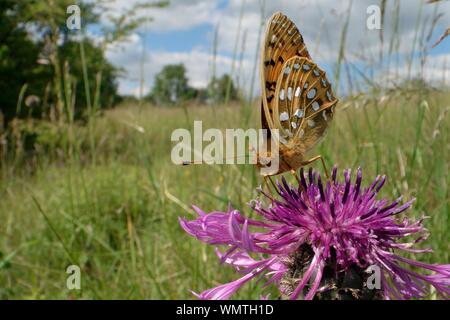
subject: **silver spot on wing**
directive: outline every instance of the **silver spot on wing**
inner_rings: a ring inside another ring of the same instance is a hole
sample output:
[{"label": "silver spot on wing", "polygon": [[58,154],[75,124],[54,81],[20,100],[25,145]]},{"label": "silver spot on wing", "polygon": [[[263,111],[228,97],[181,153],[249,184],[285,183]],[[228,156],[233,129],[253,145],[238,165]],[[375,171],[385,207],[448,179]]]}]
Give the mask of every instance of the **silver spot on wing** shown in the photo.
[{"label": "silver spot on wing", "polygon": [[320,108],[320,106],[318,102],[316,101],[315,100],[312,104],[312,107],[314,111],[318,111]]},{"label": "silver spot on wing", "polygon": [[282,112],[280,115],[280,121],[285,121],[289,120],[289,116],[287,112]]},{"label": "silver spot on wing", "polygon": [[311,100],[312,99],[315,97],[317,90],[314,88],[312,88],[312,89],[308,91],[307,96],[307,98]]}]

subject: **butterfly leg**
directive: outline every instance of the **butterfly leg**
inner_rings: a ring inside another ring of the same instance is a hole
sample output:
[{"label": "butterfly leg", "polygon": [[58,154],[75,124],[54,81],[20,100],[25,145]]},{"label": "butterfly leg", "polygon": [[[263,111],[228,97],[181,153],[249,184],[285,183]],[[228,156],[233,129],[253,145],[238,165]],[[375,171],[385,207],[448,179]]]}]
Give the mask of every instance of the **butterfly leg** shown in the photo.
[{"label": "butterfly leg", "polygon": [[291,169],[291,173],[295,178],[297,181],[299,185],[301,185],[301,181],[296,171],[297,170]]},{"label": "butterfly leg", "polygon": [[266,176],[263,176],[263,190],[266,189],[267,189],[269,193],[271,193],[270,186],[267,180],[268,180]]},{"label": "butterfly leg", "polygon": [[302,163],[303,167],[304,166],[308,165],[318,160],[320,160],[322,164],[325,174],[325,175],[329,181],[330,180],[329,173],[328,175],[328,170],[326,166],[325,162],[322,156],[320,155],[318,155]]},{"label": "butterfly leg", "polygon": [[[277,191],[277,188],[274,182],[273,181],[270,176],[263,176],[264,185],[266,185],[267,189],[269,193],[269,194],[273,196],[272,191],[270,186],[271,184],[275,191]],[[269,183],[270,181],[270,185]]]}]

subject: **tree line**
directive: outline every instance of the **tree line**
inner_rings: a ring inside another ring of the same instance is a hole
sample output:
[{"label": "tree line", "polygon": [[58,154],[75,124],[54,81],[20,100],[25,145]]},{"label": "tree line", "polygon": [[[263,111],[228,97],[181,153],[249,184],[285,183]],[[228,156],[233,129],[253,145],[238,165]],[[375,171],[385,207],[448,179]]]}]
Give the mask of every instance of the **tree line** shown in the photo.
[{"label": "tree line", "polygon": [[[70,103],[74,117],[81,117],[85,111],[86,107],[87,95],[95,96],[96,90],[103,107],[111,107],[118,101],[117,86],[117,77],[120,71],[106,60],[103,47],[86,37],[78,40],[71,31],[67,29],[65,22],[67,18],[66,8],[72,2],[66,0],[56,1],[27,1],[1,0],[0,5],[0,93],[0,105],[1,117],[5,123],[15,117],[19,118],[31,116],[37,118],[49,117],[61,118]],[[98,23],[99,17],[93,13],[93,4],[80,4],[84,13],[82,21],[86,24]],[[83,64],[88,67],[88,72],[83,72]],[[84,56],[80,58],[80,49]],[[68,92],[72,93],[69,98]]]},{"label": "tree line", "polygon": [[194,88],[189,85],[189,80],[186,74],[186,67],[182,64],[165,65],[160,72],[155,77],[153,88],[146,98],[147,100],[160,105],[164,105],[177,104],[189,101],[194,101],[198,103],[209,104],[221,104],[240,99],[241,95],[232,78],[227,73],[219,77],[215,77],[211,78],[206,88]]},{"label": "tree line", "polygon": [[[102,41],[95,41],[81,32],[74,32],[67,29],[66,22],[68,16],[66,9],[74,2],[70,0],[30,0],[26,1],[1,0],[0,7],[0,129],[5,128],[11,119],[30,118],[55,120],[80,119],[87,119],[89,115],[102,109],[114,107],[123,99],[118,92],[118,77],[122,76],[124,70],[111,64],[105,57],[106,46],[123,40],[151,17],[141,18],[133,16],[141,9],[147,7],[156,7],[163,8],[169,4],[167,1],[155,1],[145,4],[139,4],[123,12],[118,16],[109,15],[111,26],[101,28]],[[206,88],[199,89],[190,87],[184,64],[166,65],[155,77],[153,88],[144,100],[161,105],[173,105],[190,101],[200,103],[215,104],[231,101],[239,98],[239,92],[229,75],[212,78]],[[102,1],[80,3],[84,31],[91,25],[101,27],[99,12],[105,13],[106,9],[101,9]]]}]

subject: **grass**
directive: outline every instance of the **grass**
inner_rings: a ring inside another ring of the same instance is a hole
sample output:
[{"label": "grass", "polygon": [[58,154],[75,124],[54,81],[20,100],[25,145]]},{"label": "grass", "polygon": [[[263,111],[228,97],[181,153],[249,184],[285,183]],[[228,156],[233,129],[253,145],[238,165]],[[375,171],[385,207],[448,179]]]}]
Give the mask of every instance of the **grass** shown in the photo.
[{"label": "grass", "polygon": [[[255,59],[248,102],[205,107],[197,106],[159,107],[148,105],[122,105],[98,117],[100,86],[96,86],[95,94],[86,89],[87,124],[82,125],[73,119],[73,95],[68,68],[54,78],[57,83],[65,83],[56,99],[60,106],[65,106],[65,120],[50,122],[28,119],[15,123],[19,132],[32,133],[27,136],[13,134],[16,148],[0,154],[0,299],[193,299],[190,290],[200,291],[236,278],[236,273],[228,267],[221,267],[212,248],[200,243],[182,231],[177,220],[179,216],[195,217],[190,204],[196,204],[206,211],[227,209],[229,203],[246,214],[252,215],[246,203],[257,195],[255,190],[262,180],[251,165],[210,166],[206,165],[176,166],[170,160],[172,130],[179,128],[192,129],[194,120],[203,120],[203,128],[259,128],[259,103],[253,103],[257,59]],[[418,218],[424,213],[430,217],[425,223],[431,235],[424,245],[433,247],[435,252],[414,257],[426,262],[448,263],[450,248],[448,242],[450,206],[449,143],[450,93],[426,88],[419,82],[415,87],[406,86],[382,93],[365,93],[342,100],[326,137],[311,155],[322,154],[329,166],[336,163],[340,169],[362,167],[365,186],[378,174],[386,174],[388,179],[381,195],[392,199],[404,194],[406,200],[416,198],[413,209],[406,212],[405,216]],[[382,57],[364,74],[347,60],[346,43],[349,20],[345,19],[340,36],[341,42],[333,77],[338,84],[347,73],[351,93],[360,91],[358,85],[352,86],[354,73],[375,92],[380,87],[372,77],[376,67],[387,64],[389,70],[399,67],[400,40],[399,36],[400,10],[397,2],[390,35],[380,33],[381,44],[389,41],[389,55]],[[414,44],[408,62],[411,69],[418,49],[426,54],[427,45],[419,15],[416,24]],[[81,291],[68,290],[66,267],[75,263],[81,267]],[[260,292],[254,288],[260,284],[247,284],[235,298],[259,299]],[[235,71],[240,36],[246,33],[239,22],[231,74]],[[83,45],[79,50],[83,66],[84,89],[89,88]],[[215,32],[212,59],[212,76],[216,75],[216,60],[218,40]],[[17,109],[21,107],[26,85],[18,97]],[[261,23],[265,20],[265,1],[261,5]],[[321,26],[317,36],[316,52],[320,47]],[[32,143],[36,152],[31,154],[24,151]],[[350,1],[346,13],[350,17],[353,2]],[[245,14],[245,4],[243,0],[241,12]]]},{"label": "grass", "polygon": [[[235,278],[234,272],[229,268],[220,266],[212,248],[200,243],[183,232],[177,222],[178,216],[195,217],[189,205],[196,204],[206,210],[225,210],[230,202],[248,215],[247,201],[256,196],[255,187],[261,182],[251,165],[210,166],[206,165],[176,166],[170,162],[171,143],[169,139],[173,129],[192,126],[194,120],[204,120],[203,127],[234,128],[245,127],[240,104],[230,106],[173,108],[122,106],[97,119],[93,134],[96,148],[96,163],[90,161],[90,139],[85,127],[73,126],[73,154],[69,156],[62,150],[37,154],[32,162],[3,165],[0,185],[2,197],[0,204],[0,249],[3,254],[0,260],[0,299],[26,298],[173,299],[192,298],[189,290],[199,291]],[[417,197],[414,209],[405,213],[411,217],[418,217],[424,212],[431,218],[425,222],[432,236],[426,241],[436,251],[416,258],[429,262],[449,262],[447,237],[449,230],[449,189],[448,115],[449,93],[416,90],[411,93],[398,91],[383,97],[366,95],[341,102],[334,123],[316,152],[324,155],[329,165],[338,164],[341,169],[362,167],[366,184],[378,173],[388,174],[388,181],[382,195],[393,199],[403,193],[407,199]],[[81,291],[66,290],[66,267],[71,264],[78,264],[82,270]],[[239,293],[238,298],[259,298],[258,294],[251,284]],[[254,105],[250,127],[258,126],[258,114]]]}]

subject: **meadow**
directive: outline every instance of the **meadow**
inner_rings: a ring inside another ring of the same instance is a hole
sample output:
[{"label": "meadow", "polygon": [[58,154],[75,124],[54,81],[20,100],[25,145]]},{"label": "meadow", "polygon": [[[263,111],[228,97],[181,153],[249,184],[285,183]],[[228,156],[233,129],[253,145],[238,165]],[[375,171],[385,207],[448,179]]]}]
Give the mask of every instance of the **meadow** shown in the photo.
[{"label": "meadow", "polygon": [[[192,101],[173,105],[159,105],[141,100],[137,102],[124,102],[109,109],[102,109],[101,90],[102,69],[90,75],[82,41],[73,61],[80,63],[78,75],[66,60],[63,68],[49,78],[57,85],[53,108],[61,107],[59,118],[22,116],[11,120],[7,131],[0,127],[0,299],[195,299],[190,290],[197,292],[236,279],[236,272],[227,266],[221,266],[213,248],[201,243],[184,232],[177,221],[180,216],[192,219],[197,216],[191,206],[196,205],[205,211],[226,210],[229,205],[247,215],[254,216],[247,203],[259,195],[257,188],[263,181],[253,165],[177,165],[171,162],[171,133],[178,128],[193,130],[194,120],[201,120],[204,128],[260,128],[260,102],[255,91],[249,97],[221,104],[198,104]],[[437,8],[431,20],[422,22],[422,1],[415,28],[411,53],[405,51],[399,35],[400,5],[396,2],[392,20],[393,31],[389,34],[380,33],[380,54],[360,57],[366,64],[363,72],[346,60],[353,54],[345,50],[352,2],[343,14],[341,30],[319,30],[311,51],[316,56],[322,36],[332,34],[341,41],[330,82],[343,83],[346,76],[351,88],[344,95],[336,89],[339,100],[333,122],[322,142],[309,156],[322,155],[329,168],[337,164],[340,173],[347,168],[363,170],[363,186],[368,186],[378,174],[386,174],[387,181],[379,196],[393,200],[403,195],[403,201],[416,198],[413,208],[402,213],[403,217],[418,218],[426,214],[425,224],[431,236],[421,245],[432,247],[433,253],[409,255],[422,262],[449,263],[450,200],[450,90],[445,85],[439,86],[409,77],[398,79],[394,86],[376,83],[377,68],[388,66],[387,71],[400,70],[399,56],[408,68],[424,66],[429,53],[435,23],[440,17]],[[81,270],[81,290],[69,290],[66,285],[68,265],[78,265]],[[260,299],[262,283],[248,283],[233,299]],[[239,75],[236,69],[242,32],[240,27],[245,15],[243,2],[234,46],[231,76]],[[85,92],[86,105],[80,112],[87,117],[75,119],[75,88]],[[218,39],[214,37],[211,60],[216,61]],[[272,292],[271,298],[279,297],[276,288],[268,287],[262,293]],[[25,84],[18,97],[17,111],[22,104]],[[253,68],[253,81],[257,82],[257,61]],[[260,34],[266,17],[262,7]],[[318,161],[311,166],[324,172]],[[294,183],[295,179],[287,173],[286,178]],[[356,78],[362,83],[351,86]]]},{"label": "meadow", "polygon": [[[34,153],[31,160],[18,152],[13,160],[4,155],[1,169],[0,236],[0,298],[55,299],[193,299],[190,290],[201,291],[214,285],[234,279],[234,270],[220,266],[213,249],[186,235],[177,222],[178,216],[195,217],[190,205],[195,204],[207,211],[226,210],[229,204],[247,214],[251,211],[247,205],[248,201],[257,196],[256,188],[262,181],[252,165],[203,165],[177,166],[170,161],[171,142],[170,135],[175,128],[191,128],[194,120],[202,120],[204,128],[243,128],[259,126],[258,103],[248,105],[160,107],[150,105],[122,105],[97,117],[90,133],[85,125],[47,123],[48,136],[65,137],[54,143],[41,142],[42,151]],[[449,127],[450,93],[423,87],[393,91],[384,95],[368,94],[344,99],[339,103],[333,125],[315,152],[324,156],[329,167],[335,164],[341,169],[362,167],[366,186],[378,174],[386,174],[389,179],[381,195],[392,199],[404,194],[406,200],[416,198],[413,209],[403,213],[409,217],[429,216],[425,223],[431,234],[425,245],[432,246],[435,252],[416,256],[419,260],[438,263],[449,261],[448,235],[450,226],[449,215]],[[81,290],[67,290],[66,285],[66,267],[72,263],[81,267]],[[255,299],[260,298],[252,283],[236,297]],[[318,162],[314,167],[323,170]]]}]

